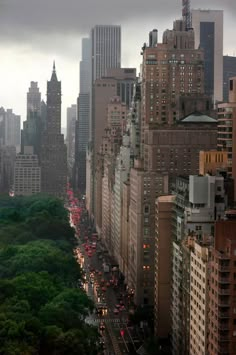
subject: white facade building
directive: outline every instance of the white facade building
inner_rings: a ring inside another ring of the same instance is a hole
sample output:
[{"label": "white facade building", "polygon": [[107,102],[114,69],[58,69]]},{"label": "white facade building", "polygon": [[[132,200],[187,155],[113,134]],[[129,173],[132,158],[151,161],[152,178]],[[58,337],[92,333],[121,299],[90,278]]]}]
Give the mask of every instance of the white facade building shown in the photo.
[{"label": "white facade building", "polygon": [[224,178],[221,176],[212,176],[208,175],[204,176],[196,176],[190,175],[189,180],[189,207],[185,208],[185,234],[190,235],[191,233],[195,233],[199,240],[203,239],[205,235],[214,235],[214,222],[224,216],[225,207],[226,203],[225,199],[224,182]]},{"label": "white facade building", "polygon": [[207,354],[207,314],[208,310],[207,306],[208,292],[208,264],[209,254],[208,247],[202,246],[195,241],[193,250],[191,251],[190,260],[190,348],[189,355],[202,354]]}]

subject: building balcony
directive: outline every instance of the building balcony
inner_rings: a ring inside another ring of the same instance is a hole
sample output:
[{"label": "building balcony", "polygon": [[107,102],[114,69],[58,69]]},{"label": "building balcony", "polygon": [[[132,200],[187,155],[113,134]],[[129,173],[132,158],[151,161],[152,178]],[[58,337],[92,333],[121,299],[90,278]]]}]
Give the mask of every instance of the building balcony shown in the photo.
[{"label": "building balcony", "polygon": [[217,252],[216,255],[218,258],[218,259],[223,260],[230,260],[230,256],[224,253]]},{"label": "building balcony", "polygon": [[230,280],[229,277],[219,277],[218,282],[222,284],[230,284]]},{"label": "building balcony", "polygon": [[218,338],[218,342],[229,342],[230,341],[229,334],[224,335],[220,335],[219,333]]},{"label": "building balcony", "polygon": [[218,306],[221,307],[230,307],[229,300],[228,299],[224,300],[219,299],[218,302]]},{"label": "building balcony", "polygon": [[219,288],[218,290],[218,294],[221,295],[230,295],[230,289],[225,289]]},{"label": "building balcony", "polygon": [[229,326],[228,323],[226,324],[220,324],[218,325],[218,329],[221,331],[225,331],[229,330]]},{"label": "building balcony", "polygon": [[228,346],[218,346],[218,353],[223,354],[229,354],[229,350]]},{"label": "building balcony", "polygon": [[230,272],[230,266],[228,265],[220,265],[219,263],[218,270],[221,272]]},{"label": "building balcony", "polygon": [[220,318],[225,318],[223,319],[227,318],[230,318],[230,312],[228,311],[224,311],[226,312],[219,311],[218,314],[219,319]]}]

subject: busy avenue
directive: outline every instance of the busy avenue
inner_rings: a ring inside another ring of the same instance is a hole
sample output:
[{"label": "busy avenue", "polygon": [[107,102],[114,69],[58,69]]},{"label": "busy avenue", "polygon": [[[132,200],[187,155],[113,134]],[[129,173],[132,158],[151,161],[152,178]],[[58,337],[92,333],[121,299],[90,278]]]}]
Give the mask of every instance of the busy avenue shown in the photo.
[{"label": "busy avenue", "polygon": [[126,290],[118,267],[109,255],[98,235],[89,224],[85,207],[84,200],[75,198],[72,190],[68,187],[68,198],[67,207],[70,212],[70,223],[75,229],[75,234],[78,241],[78,245],[75,249],[75,256],[84,273],[84,280],[79,282],[78,287],[83,288],[95,304],[95,311],[85,320],[90,324],[97,326],[100,334],[102,354],[108,355],[131,354],[136,354],[141,344],[140,339],[140,335],[136,333],[129,320],[129,314],[133,312],[132,297]]}]

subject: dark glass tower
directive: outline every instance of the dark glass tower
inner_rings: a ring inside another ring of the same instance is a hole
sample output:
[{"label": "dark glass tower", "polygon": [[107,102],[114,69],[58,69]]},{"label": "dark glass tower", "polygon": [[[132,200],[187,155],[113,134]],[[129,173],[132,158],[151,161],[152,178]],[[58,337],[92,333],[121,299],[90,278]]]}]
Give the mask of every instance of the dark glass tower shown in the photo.
[{"label": "dark glass tower", "polygon": [[54,62],[51,80],[47,82],[47,109],[46,126],[42,136],[40,157],[42,173],[42,192],[58,196],[59,197],[64,197],[66,192],[67,174],[67,159],[66,146],[64,142],[64,137],[61,133],[61,82],[57,78],[55,67],[55,63]]}]

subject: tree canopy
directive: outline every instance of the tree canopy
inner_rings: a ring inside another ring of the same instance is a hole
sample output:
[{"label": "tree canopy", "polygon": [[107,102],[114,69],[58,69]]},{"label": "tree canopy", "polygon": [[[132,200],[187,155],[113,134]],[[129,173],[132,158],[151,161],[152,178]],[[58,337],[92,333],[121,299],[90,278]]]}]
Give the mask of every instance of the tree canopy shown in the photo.
[{"label": "tree canopy", "polygon": [[98,354],[98,333],[96,328],[86,324],[85,318],[93,309],[93,304],[84,291],[76,287],[78,280],[83,277],[80,267],[74,257],[73,251],[76,243],[73,230],[69,224],[68,213],[61,200],[47,196],[32,196],[0,199],[0,355],[25,355]]}]

